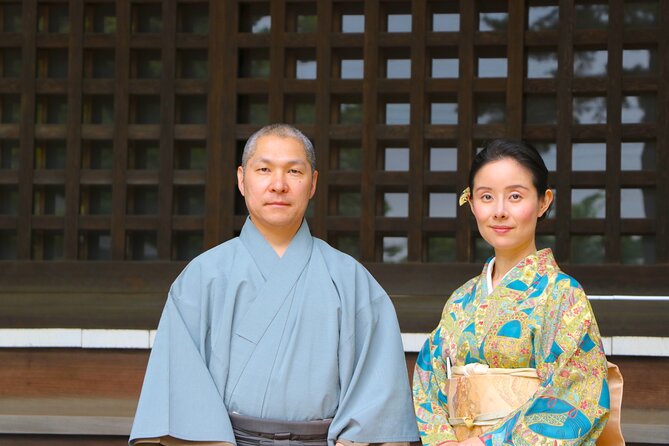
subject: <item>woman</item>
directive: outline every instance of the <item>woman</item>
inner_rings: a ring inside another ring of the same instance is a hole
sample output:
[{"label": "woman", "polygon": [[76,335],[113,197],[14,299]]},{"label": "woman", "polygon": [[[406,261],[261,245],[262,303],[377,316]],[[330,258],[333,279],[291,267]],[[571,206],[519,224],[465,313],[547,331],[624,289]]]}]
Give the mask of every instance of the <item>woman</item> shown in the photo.
[{"label": "woman", "polygon": [[[494,257],[488,260],[479,276],[470,280],[454,292],[446,304],[439,325],[427,340],[418,357],[414,375],[414,399],[418,425],[424,445],[593,444],[606,423],[609,411],[609,396],[607,384],[607,365],[597,324],[585,293],[578,283],[559,269],[549,248],[537,251],[535,241],[537,221],[545,217],[554,196],[547,184],[547,169],[536,149],[527,143],[507,140],[491,141],[476,157],[470,171],[468,187],[461,198],[461,205],[468,202],[481,235],[494,249]],[[477,416],[454,413],[487,403],[488,397],[478,398],[475,392],[489,392],[493,388],[492,381],[481,381],[481,389],[473,387],[474,378],[448,380],[466,364],[465,374],[481,376],[501,383],[495,394],[509,408]],[[520,402],[503,400],[522,395]],[[518,370],[519,378],[506,376]],[[487,366],[493,374],[485,377]]]}]

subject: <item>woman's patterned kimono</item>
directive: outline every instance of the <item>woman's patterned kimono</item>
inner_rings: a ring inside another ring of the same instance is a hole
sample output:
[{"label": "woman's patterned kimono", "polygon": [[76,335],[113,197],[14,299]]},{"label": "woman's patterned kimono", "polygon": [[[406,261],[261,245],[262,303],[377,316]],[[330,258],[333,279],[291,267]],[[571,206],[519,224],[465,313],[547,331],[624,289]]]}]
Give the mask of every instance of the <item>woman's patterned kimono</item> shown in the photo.
[{"label": "woman's patterned kimono", "polygon": [[416,363],[413,391],[417,421],[423,445],[437,445],[440,441],[455,440],[454,431],[448,423],[446,357],[456,366],[479,362],[497,368],[536,368],[541,384],[535,396],[480,437],[486,445],[593,444],[608,420],[609,400],[607,377],[607,365],[598,328],[593,313],[583,289],[575,280],[560,270],[548,248],[528,256],[511,270],[489,295],[486,276],[488,261],[481,275],[470,280],[454,292],[446,304],[439,325],[423,346]]}]

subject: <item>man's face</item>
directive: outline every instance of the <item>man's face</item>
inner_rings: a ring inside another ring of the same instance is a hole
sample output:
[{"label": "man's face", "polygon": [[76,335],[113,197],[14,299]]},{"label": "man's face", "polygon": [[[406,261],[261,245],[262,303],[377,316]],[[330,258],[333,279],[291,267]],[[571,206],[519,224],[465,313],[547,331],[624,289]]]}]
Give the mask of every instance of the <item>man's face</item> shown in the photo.
[{"label": "man's face", "polygon": [[297,138],[267,135],[258,139],[255,151],[247,161],[245,168],[239,167],[237,172],[239,189],[244,198],[252,220],[258,229],[262,232],[294,230],[296,232],[301,223],[310,199],[315,194],[317,179],[317,172],[312,170],[302,143]]}]

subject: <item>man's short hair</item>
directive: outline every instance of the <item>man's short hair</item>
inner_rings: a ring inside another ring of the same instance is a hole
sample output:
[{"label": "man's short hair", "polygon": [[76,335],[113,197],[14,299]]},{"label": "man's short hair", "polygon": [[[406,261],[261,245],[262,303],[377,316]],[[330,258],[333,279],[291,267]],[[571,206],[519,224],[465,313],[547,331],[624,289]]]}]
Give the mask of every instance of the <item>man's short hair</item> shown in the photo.
[{"label": "man's short hair", "polygon": [[285,138],[294,138],[301,142],[304,148],[307,159],[311,166],[313,172],[316,168],[316,160],[314,148],[312,143],[303,133],[293,126],[286,124],[270,124],[256,131],[247,141],[243,151],[241,165],[245,169],[247,161],[251,158],[255,151],[258,139],[265,136],[275,136]]}]

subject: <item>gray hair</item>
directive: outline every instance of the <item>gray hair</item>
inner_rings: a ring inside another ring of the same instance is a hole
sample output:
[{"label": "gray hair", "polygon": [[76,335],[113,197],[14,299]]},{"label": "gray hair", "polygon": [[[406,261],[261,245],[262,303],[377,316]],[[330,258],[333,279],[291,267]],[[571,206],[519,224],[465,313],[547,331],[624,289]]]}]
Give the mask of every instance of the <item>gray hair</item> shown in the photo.
[{"label": "gray hair", "polygon": [[293,126],[286,124],[270,124],[255,132],[246,142],[243,152],[241,166],[245,168],[248,160],[252,157],[256,149],[258,139],[265,136],[275,136],[285,138],[294,138],[301,142],[304,148],[306,157],[310,164],[313,172],[316,167],[316,160],[314,148],[312,143],[303,133]]}]

